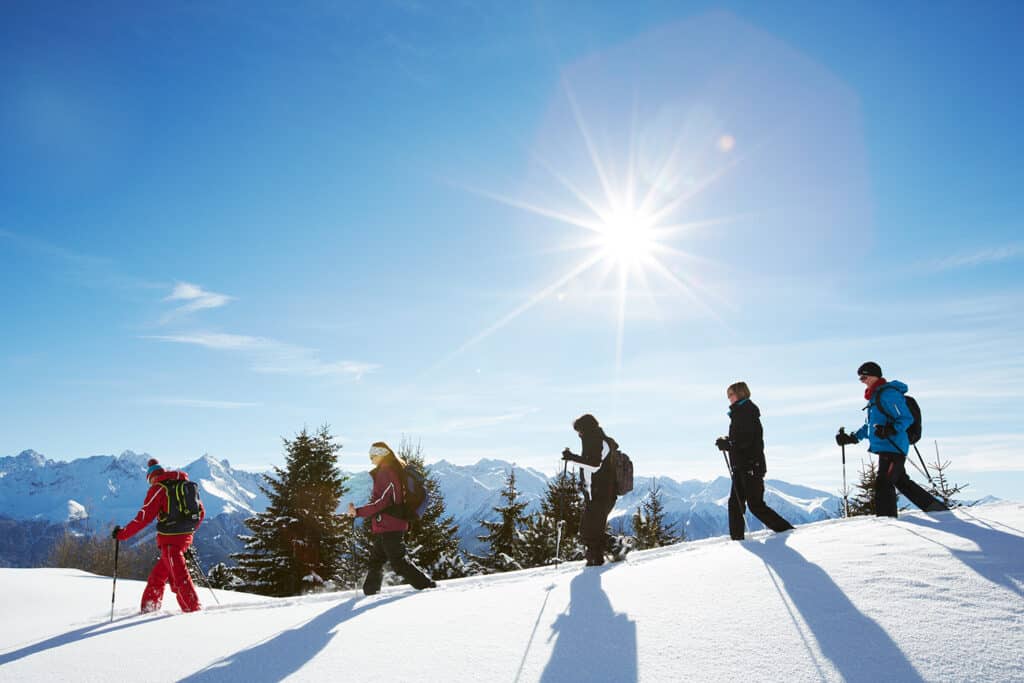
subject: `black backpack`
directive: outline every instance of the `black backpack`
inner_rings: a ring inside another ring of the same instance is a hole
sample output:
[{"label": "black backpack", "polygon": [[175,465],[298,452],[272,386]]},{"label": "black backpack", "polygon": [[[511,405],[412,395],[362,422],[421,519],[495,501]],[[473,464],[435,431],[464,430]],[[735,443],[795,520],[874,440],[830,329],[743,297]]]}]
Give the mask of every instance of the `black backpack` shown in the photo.
[{"label": "black backpack", "polygon": [[172,535],[193,533],[199,525],[202,515],[202,506],[198,483],[183,478],[158,482],[165,490],[167,498],[167,508],[158,515],[157,529],[159,533]]},{"label": "black backpack", "polygon": [[385,509],[384,513],[406,520],[412,520],[421,518],[430,503],[430,497],[426,484],[426,475],[417,465],[408,465],[400,468],[399,479],[403,488],[403,503],[392,505]]},{"label": "black backpack", "polygon": [[[913,419],[913,423],[907,427],[907,434],[910,445],[916,444],[920,439],[922,435],[922,417],[921,410],[918,403],[914,397],[904,394],[905,401]],[[886,411],[882,406],[880,399],[880,395],[885,388],[896,390],[892,387],[884,387],[876,392],[873,397],[876,406],[891,423],[896,419]]]},{"label": "black backpack", "polygon": [[612,471],[615,477],[615,481],[616,495],[620,496],[632,491],[634,486],[633,479],[633,465],[631,460],[628,455],[620,451],[616,441],[606,436],[605,440],[609,447],[610,451],[607,457],[611,459]]}]

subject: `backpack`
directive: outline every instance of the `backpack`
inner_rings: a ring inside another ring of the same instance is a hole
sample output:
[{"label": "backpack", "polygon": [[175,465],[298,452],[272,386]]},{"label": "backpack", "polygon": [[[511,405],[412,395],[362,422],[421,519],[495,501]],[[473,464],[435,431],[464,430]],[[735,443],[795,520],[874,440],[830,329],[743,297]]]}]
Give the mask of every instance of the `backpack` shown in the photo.
[{"label": "backpack", "polygon": [[165,490],[167,498],[167,508],[158,515],[157,532],[164,534],[186,534],[194,532],[198,526],[202,517],[202,506],[198,483],[183,478],[158,482]]},{"label": "backpack", "polygon": [[612,470],[615,477],[615,483],[616,495],[620,496],[632,491],[634,486],[633,481],[633,465],[631,460],[628,455],[619,450],[617,442],[610,438],[606,438],[606,442],[610,448],[610,452],[608,456],[611,460]]},{"label": "backpack", "polygon": [[[922,435],[922,417],[921,410],[918,403],[914,397],[904,394],[905,401],[913,419],[913,423],[909,425],[906,431],[910,445],[917,444]],[[882,406],[880,399],[880,395],[886,387],[884,387],[876,392],[873,399],[877,408],[887,417],[890,422],[894,421],[894,417],[887,412]]]},{"label": "backpack", "polygon": [[399,477],[403,490],[403,503],[390,506],[384,510],[385,513],[408,521],[421,518],[425,512],[430,502],[430,497],[426,484],[426,475],[418,465],[408,465],[400,468]]}]

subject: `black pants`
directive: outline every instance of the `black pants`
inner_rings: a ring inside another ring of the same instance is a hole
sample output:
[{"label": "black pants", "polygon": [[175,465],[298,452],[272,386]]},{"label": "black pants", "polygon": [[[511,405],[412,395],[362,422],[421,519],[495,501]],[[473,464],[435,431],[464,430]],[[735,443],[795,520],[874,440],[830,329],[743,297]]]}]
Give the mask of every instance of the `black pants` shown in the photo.
[{"label": "black pants", "polygon": [[385,562],[389,563],[394,571],[400,575],[416,589],[423,589],[434,585],[432,580],[407,559],[404,543],[404,532],[396,531],[373,534],[373,544],[370,549],[368,561],[368,573],[363,585],[363,593],[368,595],[376,594],[380,590],[383,576],[383,566]]},{"label": "black pants", "polygon": [[764,477],[747,472],[735,471],[733,475],[731,492],[728,506],[730,535],[733,540],[743,540],[745,529],[744,511],[748,506],[751,513],[767,527],[776,532],[781,532],[794,528],[791,524],[780,516],[764,502]]},{"label": "black pants", "polygon": [[878,472],[875,484],[875,516],[897,517],[897,489],[922,511],[933,511],[945,509],[946,507],[920,486],[911,480],[906,473],[906,456],[899,453],[878,453]]},{"label": "black pants", "polygon": [[615,504],[617,497],[613,496],[611,498],[599,497],[587,500],[581,518],[580,535],[586,548],[587,561],[603,561],[603,555],[606,545],[607,536],[606,531],[608,517]]}]

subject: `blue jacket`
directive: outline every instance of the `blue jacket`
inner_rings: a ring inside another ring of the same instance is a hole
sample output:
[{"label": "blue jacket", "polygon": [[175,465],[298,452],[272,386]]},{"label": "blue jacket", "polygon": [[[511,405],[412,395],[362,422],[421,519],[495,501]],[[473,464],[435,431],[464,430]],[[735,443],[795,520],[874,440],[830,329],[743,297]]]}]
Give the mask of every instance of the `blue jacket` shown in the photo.
[{"label": "blue jacket", "polygon": [[[866,408],[867,413],[865,424],[852,435],[859,441],[867,437],[869,441],[869,453],[888,453],[899,452],[906,455],[909,448],[907,429],[913,423],[914,419],[907,406],[904,396],[908,389],[907,385],[899,381],[890,381],[875,389]],[[898,433],[887,438],[875,436],[875,426],[884,425],[892,423]]]}]

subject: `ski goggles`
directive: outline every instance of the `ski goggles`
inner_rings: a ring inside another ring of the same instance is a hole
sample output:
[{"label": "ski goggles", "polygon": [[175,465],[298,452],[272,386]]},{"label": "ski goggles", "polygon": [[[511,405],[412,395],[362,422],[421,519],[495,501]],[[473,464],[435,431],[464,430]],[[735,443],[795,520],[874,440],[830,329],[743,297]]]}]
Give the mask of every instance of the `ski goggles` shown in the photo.
[{"label": "ski goggles", "polygon": [[369,457],[371,460],[378,457],[382,457],[390,455],[391,451],[386,448],[378,446],[372,446],[369,451]]}]

